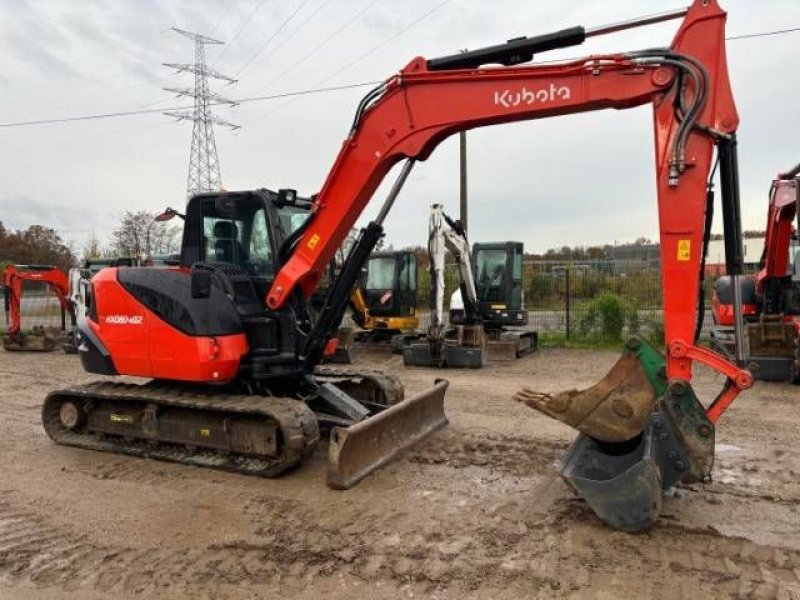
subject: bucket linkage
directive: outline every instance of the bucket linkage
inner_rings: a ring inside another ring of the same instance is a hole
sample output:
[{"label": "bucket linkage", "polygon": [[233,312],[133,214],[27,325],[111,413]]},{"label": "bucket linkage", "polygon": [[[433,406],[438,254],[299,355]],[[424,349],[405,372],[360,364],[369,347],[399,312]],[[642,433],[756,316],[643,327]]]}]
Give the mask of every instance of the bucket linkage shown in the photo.
[{"label": "bucket linkage", "polygon": [[659,516],[663,491],[682,481],[688,482],[709,480],[714,458],[714,426],[688,383],[680,380],[667,383],[664,357],[654,347],[636,337],[627,342],[623,356],[599,383],[584,391],[573,390],[555,395],[523,390],[514,395],[516,400],[574,427],[581,432],[560,464],[560,473],[604,522],[618,530],[636,531],[650,527]]}]

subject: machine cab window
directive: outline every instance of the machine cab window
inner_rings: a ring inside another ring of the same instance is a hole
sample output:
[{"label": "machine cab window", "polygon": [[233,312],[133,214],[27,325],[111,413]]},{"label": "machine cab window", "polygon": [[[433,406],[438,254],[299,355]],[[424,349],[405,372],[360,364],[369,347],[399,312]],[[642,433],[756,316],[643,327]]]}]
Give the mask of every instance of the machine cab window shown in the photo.
[{"label": "machine cab window", "polygon": [[371,257],[369,260],[365,285],[365,289],[370,290],[389,290],[394,289],[396,259],[393,257]]},{"label": "machine cab window", "polygon": [[268,218],[265,206],[256,196],[248,200],[239,199],[226,210],[216,202],[205,202],[202,209],[204,244],[204,260],[234,264],[240,266],[252,276],[269,278],[273,277],[274,266],[271,233],[268,224]]}]

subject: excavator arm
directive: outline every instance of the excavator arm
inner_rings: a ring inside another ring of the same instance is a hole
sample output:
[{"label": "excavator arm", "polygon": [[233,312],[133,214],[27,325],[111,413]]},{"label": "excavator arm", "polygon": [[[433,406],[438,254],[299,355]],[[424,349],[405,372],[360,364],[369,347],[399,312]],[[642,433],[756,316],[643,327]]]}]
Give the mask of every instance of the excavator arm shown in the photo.
[{"label": "excavator arm", "polygon": [[[68,314],[74,323],[74,312],[69,297],[69,284],[67,276],[58,268],[48,265],[9,265],[3,270],[2,285],[4,292],[4,308],[6,316],[7,329],[5,333],[4,346],[7,350],[16,350],[27,349],[20,335],[21,331],[21,301],[24,281],[36,281],[48,286],[54,293],[64,314]],[[35,349],[31,344],[30,349]]]},{"label": "excavator arm", "polygon": [[772,183],[770,192],[766,233],[764,250],[756,279],[756,291],[764,300],[764,313],[779,313],[781,281],[786,278],[789,268],[789,252],[792,236],[795,232],[795,219],[800,217],[800,195],[798,191],[800,168],[799,164],[788,171],[780,174]]},{"label": "excavator arm", "polygon": [[[725,52],[725,14],[714,0],[695,0],[689,8],[666,16],[684,19],[670,47],[592,56],[557,64],[526,66],[536,52],[578,44],[586,37],[665,19],[648,19],[594,30],[572,29],[433,60],[417,57],[398,73],[367,94],[358,107],[352,127],[315,202],[307,225],[296,237],[266,297],[267,307],[278,312],[296,295],[308,297],[317,286],[324,268],[393,165],[406,161],[377,217],[366,226],[307,342],[304,354],[313,365],[330,330],[338,323],[360,267],[383,234],[383,222],[415,162],[427,159],[440,142],[457,132],[479,127],[607,109],[621,110],[644,105],[652,106],[666,357],[637,338],[629,341],[622,357],[601,382],[587,390],[552,395],[523,390],[514,397],[529,406],[565,422],[582,432],[562,464],[562,473],[603,520],[621,529],[642,529],[653,523],[660,510],[661,492],[678,482],[708,480],[714,459],[714,425],[740,391],[752,385],[753,377],[743,366],[741,303],[738,282],[743,263],[740,216],[736,132],[739,120],[730,87]],[[702,307],[700,302],[701,274],[714,204],[709,179],[715,146],[719,165],[727,270],[734,278],[737,365],[697,343]],[[704,407],[691,389],[692,365],[697,361],[723,375],[726,381],[719,395]],[[624,177],[626,167],[620,164],[618,176]]]},{"label": "excavator arm", "polygon": [[[395,188],[402,184],[414,161],[425,160],[442,140],[457,132],[477,127],[612,108],[623,109],[649,104],[653,107],[656,177],[660,233],[665,335],[668,349],[667,368],[668,378],[690,382],[692,363],[697,360],[724,374],[729,382],[712,411],[715,421],[738,393],[753,381],[747,372],[695,344],[700,272],[707,208],[707,186],[715,143],[719,146],[726,231],[732,241],[728,252],[729,272],[741,270],[741,234],[734,231],[738,223],[738,185],[735,132],[739,121],[729,83],[724,40],[725,13],[714,0],[696,0],[688,10],[670,48],[593,56],[556,65],[473,68],[482,57],[474,58],[472,68],[449,68],[459,60],[415,58],[402,71],[365,96],[360,105],[351,130],[312,208],[312,216],[267,293],[267,304],[273,311],[284,306],[295,289],[300,288],[307,297],[316,287],[324,269],[391,167],[403,160],[407,161]],[[375,222],[375,240],[382,234],[382,223],[399,189],[392,193]],[[507,52],[509,61],[523,53],[513,41]],[[488,62],[503,62],[501,50],[488,54]],[[566,36],[574,43],[574,32]]]},{"label": "excavator arm", "polygon": [[442,205],[434,204],[431,208],[429,223],[429,237],[428,246],[431,264],[431,282],[434,290],[431,296],[433,313],[429,333],[431,339],[441,342],[444,334],[444,309],[445,263],[446,255],[448,248],[457,262],[461,284],[465,298],[465,322],[472,324],[478,319],[477,292],[470,262],[470,246],[465,233],[458,222],[453,221],[444,212]]}]

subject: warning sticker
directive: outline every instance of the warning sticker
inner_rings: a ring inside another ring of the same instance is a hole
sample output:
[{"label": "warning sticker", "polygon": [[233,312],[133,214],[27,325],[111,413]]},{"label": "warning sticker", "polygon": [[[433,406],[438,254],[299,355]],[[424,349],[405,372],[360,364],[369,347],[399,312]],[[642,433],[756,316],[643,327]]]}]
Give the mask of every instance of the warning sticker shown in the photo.
[{"label": "warning sticker", "polygon": [[313,234],[307,243],[307,247],[312,250],[316,247],[321,238],[318,234]]},{"label": "warning sticker", "polygon": [[691,254],[691,240],[678,240],[677,251],[677,261],[689,261]]}]

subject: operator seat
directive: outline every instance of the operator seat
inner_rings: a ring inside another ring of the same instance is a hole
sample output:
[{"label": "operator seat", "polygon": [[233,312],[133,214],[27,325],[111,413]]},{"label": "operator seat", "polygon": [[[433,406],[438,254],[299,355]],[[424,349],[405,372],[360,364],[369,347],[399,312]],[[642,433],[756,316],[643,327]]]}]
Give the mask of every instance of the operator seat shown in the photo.
[{"label": "operator seat", "polygon": [[220,262],[236,264],[240,264],[243,258],[242,247],[237,238],[238,230],[234,223],[227,221],[219,221],[214,224],[213,230],[215,261]]}]

